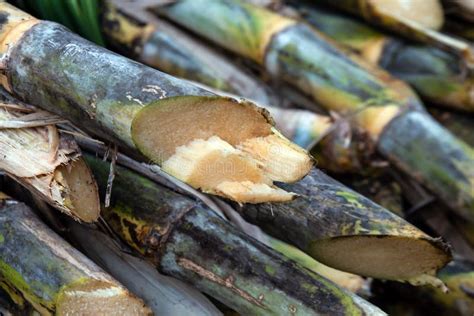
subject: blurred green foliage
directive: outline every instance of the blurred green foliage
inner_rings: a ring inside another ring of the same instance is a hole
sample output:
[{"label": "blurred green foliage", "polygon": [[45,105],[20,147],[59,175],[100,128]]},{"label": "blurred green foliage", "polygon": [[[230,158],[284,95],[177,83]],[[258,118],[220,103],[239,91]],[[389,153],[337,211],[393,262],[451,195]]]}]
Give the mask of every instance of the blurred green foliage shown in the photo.
[{"label": "blurred green foliage", "polygon": [[62,24],[83,37],[100,45],[104,46],[104,40],[102,36],[99,24],[99,0],[10,0],[9,2],[23,10],[41,19],[53,21]]}]

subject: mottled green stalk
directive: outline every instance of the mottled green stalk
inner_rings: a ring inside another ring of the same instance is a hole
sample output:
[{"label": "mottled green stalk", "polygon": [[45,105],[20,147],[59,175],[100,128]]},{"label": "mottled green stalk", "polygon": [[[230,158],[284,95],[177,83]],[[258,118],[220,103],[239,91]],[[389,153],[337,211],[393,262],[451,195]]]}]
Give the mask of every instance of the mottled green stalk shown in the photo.
[{"label": "mottled green stalk", "polygon": [[[328,4],[333,5],[363,18],[368,22],[375,25],[381,25],[393,32],[402,35],[407,38],[418,42],[430,44],[457,55],[465,60],[469,68],[474,67],[474,51],[468,42],[448,36],[442,33],[437,31],[443,24],[442,18],[443,12],[439,10],[441,20],[433,27],[419,23],[413,19],[402,15],[397,15],[401,23],[392,23],[389,21],[371,16],[371,12],[373,12],[374,6],[383,5],[392,1],[363,0],[355,1],[351,0],[345,1],[333,1],[323,0]],[[437,6],[439,7],[439,2],[436,6],[431,5],[425,1],[413,1],[405,2],[401,1],[402,7],[406,6],[408,10],[405,12],[412,16],[411,11],[415,12],[416,16],[422,19],[429,15],[427,10]],[[409,7],[413,5],[417,7],[414,11]],[[365,4],[366,2],[372,2],[367,7]],[[388,10],[387,13],[393,13]],[[438,3],[438,0],[433,1]]]},{"label": "mottled green stalk", "polygon": [[354,49],[361,54],[363,58],[380,66],[395,76],[404,80],[412,85],[422,97],[433,103],[468,111],[474,111],[474,99],[472,95],[474,88],[474,78],[471,72],[466,73],[465,62],[461,62],[459,56],[427,45],[414,44],[399,38],[386,35],[358,20],[319,7],[298,2],[291,2],[303,18],[322,32],[338,42]]},{"label": "mottled green stalk", "polygon": [[53,232],[25,205],[11,200],[3,200],[0,211],[0,285],[14,298],[22,297],[43,315],[69,315],[77,313],[91,314],[104,313],[111,313],[117,315],[147,315],[151,312],[144,306],[142,301],[133,296],[122,286]]},{"label": "mottled green stalk", "polygon": [[438,239],[431,238],[394,214],[326,176],[319,171],[313,170],[313,172],[297,184],[289,186],[300,196],[290,203],[274,204],[244,205],[240,209],[244,217],[272,235],[296,246],[322,263],[337,269],[361,275],[384,279],[411,280],[416,283],[422,279],[421,275],[434,273],[449,261],[449,249]]},{"label": "mottled green stalk", "polygon": [[[158,185],[125,169],[118,167],[111,195],[111,207],[104,210],[104,218],[116,233],[137,251],[156,264],[160,271],[189,283],[242,314],[251,315],[270,315],[293,314],[298,315],[321,314],[360,314],[381,313],[379,310],[321,277],[307,270],[239,231],[215,213],[197,202]],[[88,156],[88,161],[95,174],[101,189],[105,190],[109,168],[108,164],[99,159]]]},{"label": "mottled green stalk", "polygon": [[117,242],[106,235],[95,229],[90,228],[72,221],[67,223],[69,236],[80,246],[82,251],[90,258],[123,284],[133,293],[143,299],[155,315],[186,315],[218,316],[222,314],[206,297],[195,289],[180,281],[160,274],[153,265],[135,256],[125,253],[117,246]]},{"label": "mottled green stalk", "polygon": [[[436,154],[439,158],[430,163],[430,167],[418,168],[423,161],[432,160],[432,150],[441,148],[455,138],[449,132],[441,128],[422,110],[419,102],[407,87],[384,72],[361,61],[328,42],[325,37],[305,24],[299,22],[237,0],[227,0],[213,1],[211,6],[206,0],[184,0],[166,7],[160,11],[171,19],[214,41],[235,52],[251,58],[266,68],[274,78],[286,80],[311,96],[314,100],[327,108],[351,116],[355,123],[364,129],[375,143],[380,152],[405,171],[412,175],[439,195],[456,211],[470,220],[474,222],[474,192],[470,186],[474,181],[474,159],[471,148],[459,141],[452,142],[449,147],[457,153],[454,157],[444,149]],[[396,117],[411,117],[414,112],[419,124],[409,127],[422,136],[423,149],[416,152],[398,150],[386,145],[399,142],[395,137],[406,137],[399,141],[409,141],[409,135],[400,135],[383,131],[388,127],[407,133],[404,119],[396,119]]]},{"label": "mottled green stalk", "polygon": [[[135,12],[134,16],[118,3],[110,1],[104,1],[102,11],[102,28],[110,44],[122,53],[134,59],[172,75],[201,83],[210,87],[240,95],[264,104],[271,104],[271,97],[267,92],[264,84],[254,77],[242,70],[221,54],[211,48],[204,45],[196,39],[163,20],[157,19],[142,21],[138,19],[139,14]],[[146,15],[142,11],[141,16]]]},{"label": "mottled green stalk", "polygon": [[432,118],[428,119],[426,114],[418,112],[408,112],[396,118],[386,127],[378,144],[379,151],[392,161],[399,168],[417,179],[434,192],[460,215],[471,222],[474,220],[474,149],[451,134]]}]

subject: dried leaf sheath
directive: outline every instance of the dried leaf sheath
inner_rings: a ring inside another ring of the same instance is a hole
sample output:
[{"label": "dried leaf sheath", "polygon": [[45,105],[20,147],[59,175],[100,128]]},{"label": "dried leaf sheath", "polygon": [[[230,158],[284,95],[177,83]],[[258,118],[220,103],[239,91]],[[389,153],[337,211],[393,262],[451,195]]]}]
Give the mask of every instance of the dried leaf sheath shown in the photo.
[{"label": "dried leaf sheath", "polygon": [[[67,118],[83,129],[119,144],[124,149],[134,153],[140,152],[153,161],[164,166],[165,171],[207,192],[222,195],[240,202],[256,202],[289,200],[294,196],[272,186],[272,166],[269,162],[275,158],[273,152],[262,155],[265,148],[255,148],[251,150],[238,150],[239,145],[268,137],[278,140],[278,148],[297,158],[282,167],[290,173],[289,181],[296,181],[307,173],[313,163],[305,151],[292,145],[273,130],[271,121],[263,111],[249,102],[241,102],[213,95],[190,84],[112,53],[80,38],[59,25],[44,21],[38,22],[18,37],[13,37],[7,34],[3,44],[8,43],[10,48],[7,60],[6,74],[8,86],[15,95],[22,99]],[[227,165],[248,165],[250,170],[257,170],[259,182],[254,182],[253,172],[234,174],[234,168],[226,168],[208,175],[206,170],[217,170],[216,161],[221,161]],[[182,173],[175,163],[164,164],[168,160],[185,162],[188,172]],[[205,152],[192,152],[196,141],[206,148]],[[220,146],[211,140],[214,136],[221,139]],[[2,3],[0,9],[9,8],[8,4]],[[261,164],[260,170],[249,166]]]},{"label": "dried leaf sheath", "polygon": [[141,300],[133,296],[122,286],[48,228],[30,209],[23,204],[8,200],[2,202],[0,210],[0,278],[9,293],[18,293],[43,315],[68,315],[80,313],[91,315],[95,315],[99,313],[119,315],[150,315],[150,310],[146,308]]},{"label": "dried leaf sheath", "polygon": [[51,114],[17,103],[0,103],[0,145],[0,169],[6,171],[10,176],[54,207],[78,220],[89,222],[96,221],[99,215],[99,203],[96,183],[90,171],[82,159],[80,151],[74,140],[67,135],[59,134],[55,126],[51,124],[62,120]]}]

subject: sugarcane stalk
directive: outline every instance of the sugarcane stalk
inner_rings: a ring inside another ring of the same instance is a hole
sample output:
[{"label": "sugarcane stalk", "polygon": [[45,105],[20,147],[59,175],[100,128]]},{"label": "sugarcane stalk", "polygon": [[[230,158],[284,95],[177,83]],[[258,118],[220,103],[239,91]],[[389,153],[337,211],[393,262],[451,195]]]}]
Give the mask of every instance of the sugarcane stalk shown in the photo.
[{"label": "sugarcane stalk", "polygon": [[283,78],[311,96],[313,100],[329,109],[348,115],[369,135],[379,152],[386,157],[402,170],[412,175],[437,194],[458,213],[470,221],[474,221],[474,194],[472,187],[474,180],[474,150],[451,135],[422,110],[421,106],[405,88],[396,89],[404,85],[382,71],[356,58],[346,54],[328,41],[319,33],[303,23],[242,2],[229,0],[213,1],[211,6],[207,1],[188,1],[184,0],[158,8],[160,12],[175,21],[237,53],[252,59],[266,68],[274,78]]},{"label": "sugarcane stalk", "polygon": [[65,117],[83,129],[102,138],[116,143],[136,156],[140,152],[148,159],[162,166],[165,171],[183,181],[206,192],[221,195],[240,202],[286,201],[295,198],[293,194],[281,190],[273,186],[273,181],[293,182],[304,176],[312,166],[311,158],[304,150],[293,144],[275,130],[267,113],[250,102],[235,100],[218,96],[180,80],[117,55],[84,40],[56,23],[37,20],[5,3],[0,3],[0,10],[6,17],[0,33],[5,62],[2,84],[18,98]]},{"label": "sugarcane stalk", "polygon": [[[470,44],[462,40],[453,38],[437,31],[443,23],[440,23],[437,28],[431,28],[416,22],[416,21],[400,16],[401,24],[394,23],[390,27],[389,23],[385,24],[378,20],[363,13],[364,10],[360,7],[350,4],[351,0],[347,1],[338,1],[332,2],[325,0],[325,2],[340,8],[346,11],[357,15],[363,18],[368,22],[377,25],[382,25],[391,31],[415,41],[430,44],[447,51],[453,53],[462,58],[467,62],[466,66],[472,70],[474,66],[474,51]],[[406,4],[418,6],[421,4],[418,8],[425,11],[425,7],[426,3],[421,1],[412,1],[404,3]],[[373,1],[375,4],[379,3],[384,7],[386,2],[390,3],[392,1]],[[414,10],[415,15],[421,13]],[[366,0],[361,0],[361,2],[366,2]]]},{"label": "sugarcane stalk", "polygon": [[397,37],[387,35],[353,18],[345,16],[318,6],[310,5],[306,3],[293,1],[292,6],[297,9],[300,16],[313,26],[339,43],[346,45],[360,53],[365,60],[378,65],[397,77],[411,84],[422,97],[432,103],[467,111],[474,111],[474,100],[471,95],[474,88],[474,78],[471,71],[466,71],[467,61],[452,53],[427,45],[413,44]]},{"label": "sugarcane stalk", "polygon": [[98,220],[100,209],[97,187],[91,172],[83,160],[78,146],[72,137],[58,131],[56,124],[65,120],[52,114],[14,100],[9,96],[5,95],[5,91],[0,91],[6,101],[0,103],[0,169],[54,207],[80,221],[90,222]]},{"label": "sugarcane stalk", "polygon": [[[196,201],[189,199],[121,167],[117,167],[117,173],[112,190],[111,207],[103,210],[103,216],[109,225],[127,244],[154,263],[161,272],[186,282],[218,300],[241,314],[264,315],[288,313],[298,315],[318,314],[322,313],[337,314],[351,313],[355,314],[380,313],[376,308],[319,276],[305,269],[241,232],[218,215]],[[107,180],[108,164],[92,156],[87,156],[87,160],[98,180],[100,190],[105,190]]]},{"label": "sugarcane stalk", "polygon": [[413,23],[425,28],[436,30],[440,29],[444,21],[443,9],[440,0],[435,0],[423,1],[417,0],[406,2],[399,0],[387,1],[365,0],[344,0],[340,1],[325,1],[328,3],[335,6],[357,15],[372,23],[377,24],[397,32],[407,32]]},{"label": "sugarcane stalk", "polygon": [[3,200],[0,215],[0,234],[1,238],[0,251],[0,275],[2,288],[14,297],[19,295],[33,306],[41,315],[69,315],[79,313],[85,314],[146,315],[150,314],[150,310],[144,305],[142,301],[131,294],[121,285],[53,232],[25,205],[11,200]]},{"label": "sugarcane stalk", "polygon": [[74,241],[78,243],[85,254],[129,289],[134,294],[143,299],[155,315],[223,315],[206,297],[195,289],[180,281],[160,274],[153,265],[141,259],[121,251],[117,245],[117,241],[114,242],[111,238],[97,230],[70,221],[67,225],[69,229],[69,233]]},{"label": "sugarcane stalk", "polygon": [[102,6],[102,13],[101,17],[102,29],[110,44],[117,50],[133,59],[177,77],[198,82],[213,88],[233,93],[264,104],[273,104],[279,100],[269,94],[264,83],[235,65],[222,54],[201,43],[195,38],[162,19],[147,15],[146,11],[138,5],[125,4],[120,1],[103,1]]},{"label": "sugarcane stalk", "polygon": [[292,189],[299,194],[298,198],[291,202],[279,204],[269,203],[254,205],[244,205],[239,209],[246,220],[259,226],[271,235],[296,246],[320,262],[336,269],[360,275],[383,279],[407,281],[416,284],[425,283],[440,284],[430,277],[450,260],[449,250],[440,239],[433,239],[394,214],[314,169],[310,174],[297,184],[291,185]]}]

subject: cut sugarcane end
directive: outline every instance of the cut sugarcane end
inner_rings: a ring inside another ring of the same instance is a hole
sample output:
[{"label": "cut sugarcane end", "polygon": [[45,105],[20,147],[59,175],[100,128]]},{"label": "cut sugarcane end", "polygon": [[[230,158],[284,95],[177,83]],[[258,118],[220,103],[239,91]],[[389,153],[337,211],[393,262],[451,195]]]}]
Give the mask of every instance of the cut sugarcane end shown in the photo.
[{"label": "cut sugarcane end", "polygon": [[161,164],[173,155],[179,146],[187,145],[197,139],[207,139],[216,136],[234,147],[238,144],[250,138],[260,137],[270,135],[272,126],[269,118],[264,110],[257,107],[252,103],[243,101],[239,102],[233,99],[224,97],[196,96],[184,96],[180,97],[172,97],[157,101],[142,108],[136,115],[132,123],[131,132],[134,143],[141,152],[156,163]]},{"label": "cut sugarcane end", "polygon": [[260,163],[216,136],[214,136],[206,140],[201,139],[195,140],[187,145],[178,147],[175,154],[165,161],[162,166],[163,170],[189,185],[207,192],[224,196],[241,203],[255,203],[273,201],[287,201],[293,199],[292,195],[280,189],[272,187],[272,182],[261,167]]},{"label": "cut sugarcane end", "polygon": [[80,158],[68,164],[59,166],[54,172],[52,187],[52,196],[60,208],[63,208],[67,211],[74,217],[85,222],[93,222],[97,220],[100,214],[100,203],[97,185],[89,168],[82,158]]},{"label": "cut sugarcane end", "polygon": [[296,196],[294,193],[288,192],[276,187],[260,183],[254,183],[249,181],[237,182],[232,182],[226,181],[218,185],[215,192],[217,194],[242,203],[249,203],[254,204],[266,202],[284,202],[293,200]]},{"label": "cut sugarcane end", "polygon": [[436,239],[430,240],[415,236],[368,235],[364,236],[346,236],[316,241],[310,246],[308,253],[321,262],[331,267],[344,271],[364,276],[390,280],[409,280],[438,270],[448,263],[450,259],[450,252],[444,248],[442,243]]},{"label": "cut sugarcane end", "polygon": [[[133,142],[144,155],[162,166],[163,170],[194,187],[207,192],[217,192],[216,187],[223,182],[238,182],[249,181],[255,184],[265,184],[271,187],[273,180],[293,182],[305,176],[312,166],[312,161],[308,153],[290,142],[273,129],[272,121],[266,111],[247,101],[238,101],[230,98],[210,96],[184,96],[180,97],[172,97],[156,101],[144,107],[136,114],[131,127]],[[252,145],[253,141],[257,142],[250,150],[242,151],[237,146],[248,142]],[[269,151],[271,146],[278,147],[281,153],[277,155]],[[263,156],[262,152],[269,152]],[[282,171],[282,175],[276,174]]]},{"label": "cut sugarcane end", "polygon": [[382,1],[376,0],[371,0],[370,3],[381,13],[397,18],[401,17],[405,20],[410,20],[415,22],[424,27],[435,30],[439,30],[442,26],[444,22],[444,16],[443,9],[439,0],[414,0],[410,1],[400,0],[386,0]]},{"label": "cut sugarcane end", "polygon": [[248,180],[254,182],[271,184],[271,182],[264,174],[258,163],[218,137],[214,136],[206,140],[198,139],[193,141],[186,145],[178,147],[175,154],[165,161],[162,166],[163,170],[194,187],[206,190],[214,188],[223,181],[243,181]]},{"label": "cut sugarcane end", "polygon": [[107,282],[95,280],[88,280],[67,287],[59,294],[57,304],[56,315],[139,315],[152,315],[151,311],[144,304],[141,300],[133,296],[122,287]]},{"label": "cut sugarcane end", "polygon": [[267,136],[248,139],[236,147],[253,157],[260,162],[268,177],[273,181],[288,182],[294,182],[299,180],[307,174],[313,166],[313,162],[307,151],[294,144],[283,136],[276,130],[272,128],[273,134]]}]

